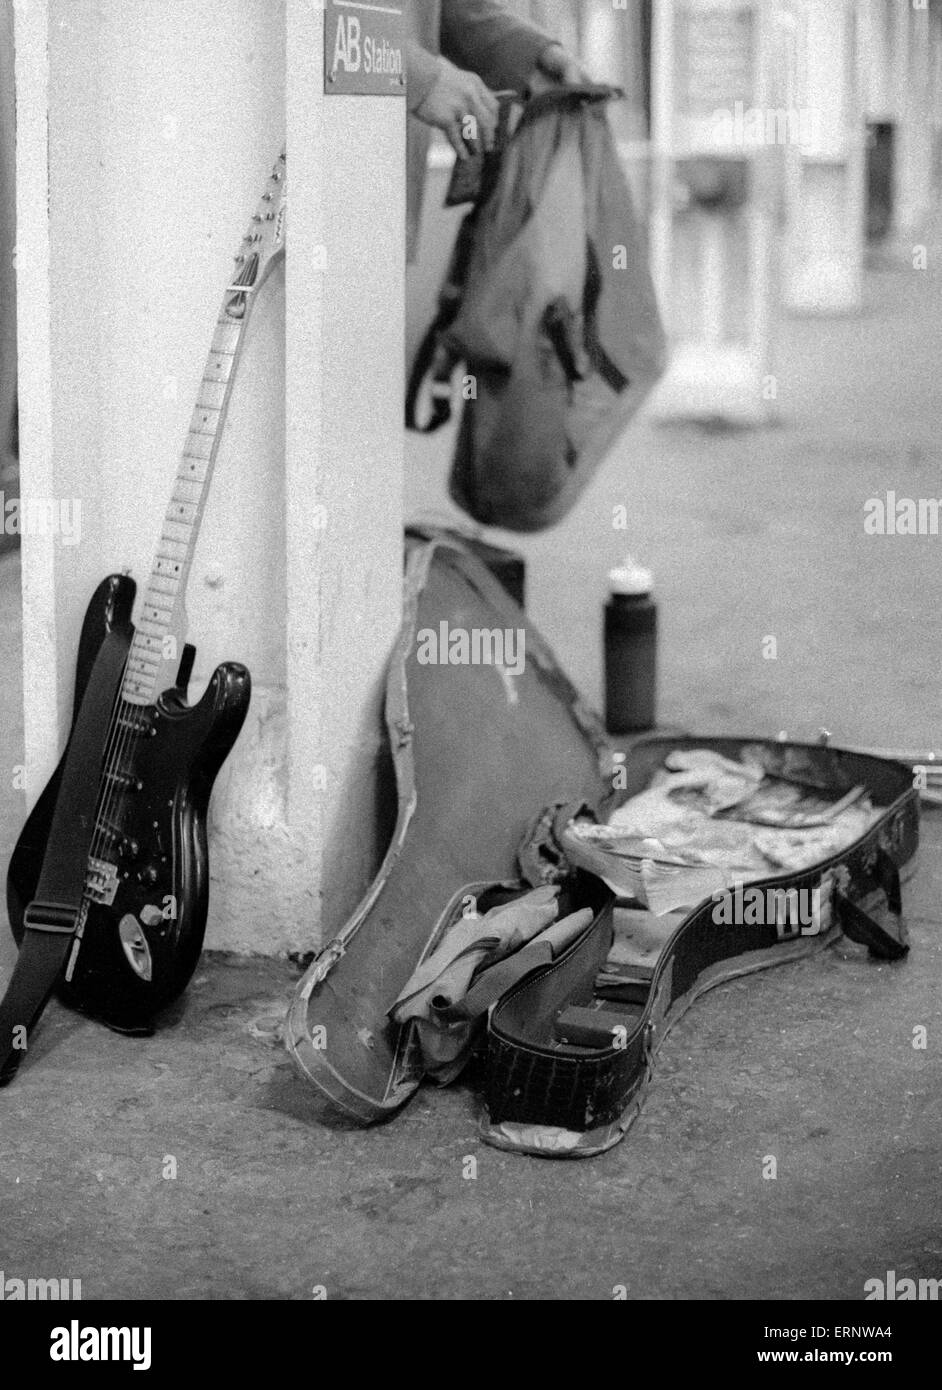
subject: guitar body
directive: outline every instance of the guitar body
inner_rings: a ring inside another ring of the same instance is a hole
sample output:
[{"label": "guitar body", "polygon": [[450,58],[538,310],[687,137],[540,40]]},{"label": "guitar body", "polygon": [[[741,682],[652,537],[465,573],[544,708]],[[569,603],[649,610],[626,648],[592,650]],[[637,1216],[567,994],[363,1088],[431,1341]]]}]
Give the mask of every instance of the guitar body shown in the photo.
[{"label": "guitar body", "polygon": [[250,698],[250,674],[241,664],[222,664],[213,674],[200,701],[187,703],[187,686],[195,652],[186,639],[185,595],[253,298],[286,251],[286,155],[282,152],[270,175],[228,278],[147,584],[138,603],[132,579],[112,574],[99,585],[88,607],[79,642],[72,726],[62,759],[27,820],[8,865],[7,902],[11,927],[21,953],[0,1003],[0,1087],[8,1083],[20,1064],[27,1040],[54,988],[67,1003],[124,1032],[149,1032],[156,1014],[184,991],[200,956],[208,910],[207,814],[213,783],[244,722]]},{"label": "guitar body", "polygon": [[[184,648],[178,684],[149,705],[128,706],[134,725],[119,758],[122,782],[108,798],[102,832],[93,847],[84,926],[71,977],[58,988],[62,1000],[123,1031],[147,1030],[155,1014],[180,994],[193,974],[203,943],[208,905],[207,810],[213,783],[243,724],[250,698],[250,677],[243,665],[225,664],[216,669],[201,700],[191,707],[186,701],[186,685],[193,652]],[[11,926],[18,943],[23,939],[23,913],[35,895],[71,741],[62,760],[33,809],[15,847],[8,870],[7,900]],[[98,587],[87,610],[79,644],[72,732],[78,719],[97,717],[81,706],[98,653],[109,634],[122,633],[129,645],[134,632],[130,619],[136,586],[128,577],[110,576]],[[102,750],[109,735],[109,718],[100,721]]]}]

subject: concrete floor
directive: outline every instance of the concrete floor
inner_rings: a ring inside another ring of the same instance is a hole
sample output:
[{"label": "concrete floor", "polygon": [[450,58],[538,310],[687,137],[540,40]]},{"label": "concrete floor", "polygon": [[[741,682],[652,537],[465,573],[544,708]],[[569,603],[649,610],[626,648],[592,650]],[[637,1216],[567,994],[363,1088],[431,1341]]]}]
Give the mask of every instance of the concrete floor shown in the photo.
[{"label": "concrete floor", "polygon": [[[719,988],[682,1019],[661,1050],[656,1081],[638,1121],[619,1148],[598,1159],[564,1164],[505,1154],[479,1144],[471,1089],[420,1093],[394,1121],[368,1132],[329,1128],[280,1047],[264,1039],[288,998],[293,972],[276,963],[210,961],[191,987],[182,1019],[150,1041],[125,1040],[55,1008],[17,1082],[4,1092],[0,1192],[0,1269],[81,1278],[84,1298],[309,1298],[319,1285],[331,1299],[605,1299],[621,1284],[632,1298],[861,1299],[868,1277],[942,1276],[942,1160],[940,864],[941,817],[935,817],[912,910],[913,952],[901,966],[879,966],[839,950]],[[917,1023],[929,1028],[928,1051],[910,1046]],[[777,1158],[777,1179],[761,1177],[768,1155]],[[477,1177],[465,1178],[468,1155],[477,1158]],[[177,1178],[162,1176],[172,1155]]]},{"label": "concrete floor", "polygon": [[[286,963],[207,958],[174,1022],[151,1040],[125,1040],[52,1006],[19,1079],[0,1096],[0,1269],[11,1275],[80,1277],[85,1297],[309,1298],[320,1287],[332,1298],[608,1298],[619,1284],[634,1298],[861,1298],[868,1277],[942,1277],[942,936],[942,813],[926,813],[921,868],[910,892],[911,956],[899,966],[874,965],[852,947],[724,986],[698,1004],[666,1041],[648,1103],[623,1145],[598,1160],[566,1165],[502,1154],[478,1144],[472,1089],[420,1093],[394,1122],[367,1132],[329,1127],[272,1035],[296,975]],[[811,734],[825,722],[842,741],[938,745],[942,654],[942,538],[866,538],[862,507],[872,495],[940,495],[942,313],[938,281],[890,269],[869,277],[867,310],[859,320],[784,325],[779,373],[783,425],[757,435],[635,428],[571,520],[549,536],[526,540],[532,613],[589,696],[598,694],[597,614],[607,567],[629,546],[656,568],[662,615],[662,718],[696,729]],[[0,768],[21,761],[16,559],[0,561]],[[443,509],[443,462],[423,442],[413,442],[409,486],[413,510]],[[7,776],[0,787],[0,870],[23,815]],[[632,531],[612,531],[612,506],[630,506]],[[761,640],[778,637],[779,661],[762,660]],[[911,1047],[916,1026],[928,1028],[927,1050]],[[778,1159],[775,1181],[761,1177],[767,1155]],[[12,953],[3,940],[0,979]]]}]

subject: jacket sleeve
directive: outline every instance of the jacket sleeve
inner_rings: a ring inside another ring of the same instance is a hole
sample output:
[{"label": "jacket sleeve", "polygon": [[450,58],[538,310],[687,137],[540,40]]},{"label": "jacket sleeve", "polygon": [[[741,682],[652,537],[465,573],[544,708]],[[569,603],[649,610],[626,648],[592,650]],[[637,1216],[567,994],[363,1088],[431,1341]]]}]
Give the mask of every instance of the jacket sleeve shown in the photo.
[{"label": "jacket sleeve", "polygon": [[442,54],[459,67],[476,72],[492,90],[523,89],[541,54],[554,40],[537,26],[517,18],[496,0],[442,0],[441,46]]}]

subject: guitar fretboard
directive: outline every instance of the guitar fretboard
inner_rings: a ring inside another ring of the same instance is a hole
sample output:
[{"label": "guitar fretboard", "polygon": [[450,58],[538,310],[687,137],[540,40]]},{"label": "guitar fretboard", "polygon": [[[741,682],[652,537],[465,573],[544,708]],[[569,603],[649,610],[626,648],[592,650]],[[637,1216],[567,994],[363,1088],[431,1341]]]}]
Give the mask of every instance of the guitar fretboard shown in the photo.
[{"label": "guitar fretboard", "polygon": [[[179,662],[178,639],[185,629],[183,606],[185,591],[208,493],[253,290],[257,285],[262,261],[271,257],[270,243],[282,244],[284,209],[283,196],[277,213],[272,209],[273,193],[267,191],[236,261],[237,272],[224,297],[168,508],[165,516],[136,627],[122,687],[122,699],[137,706],[153,703],[157,695],[171,683]],[[268,187],[276,188],[283,179],[284,154],[276,170]]]},{"label": "guitar fretboard", "polygon": [[152,704],[164,661],[178,661],[173,639],[174,619],[182,602],[210,483],[235,360],[245,323],[226,317],[219,319],[155,554],[125,674],[123,697],[134,704]]}]

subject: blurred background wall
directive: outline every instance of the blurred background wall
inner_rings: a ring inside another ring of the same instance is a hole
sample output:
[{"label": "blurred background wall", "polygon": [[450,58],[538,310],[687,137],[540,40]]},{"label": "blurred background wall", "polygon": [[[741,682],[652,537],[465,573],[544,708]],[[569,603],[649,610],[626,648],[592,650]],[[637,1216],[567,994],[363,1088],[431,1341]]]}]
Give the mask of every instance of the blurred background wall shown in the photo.
[{"label": "blurred background wall", "polygon": [[[510,6],[580,53],[592,76],[622,86],[627,98],[612,111],[615,131],[641,216],[649,229],[652,264],[675,350],[672,373],[650,406],[655,413],[770,424],[775,418],[775,320],[784,312],[827,314],[859,311],[864,260],[874,249],[908,258],[939,192],[942,119],[942,5],[936,0],[606,0],[509,0]],[[411,356],[432,311],[460,213],[441,209],[452,156],[442,141],[432,145],[420,260],[409,272],[407,354]]]},{"label": "blurred background wall", "polygon": [[[16,495],[18,488],[15,430],[16,366],[16,327],[14,247],[15,239],[15,106],[13,28],[12,6],[6,0],[0,10],[0,493],[4,498]],[[13,546],[16,538],[7,534],[0,523],[0,553]],[[4,509],[0,505],[0,519]]]}]

